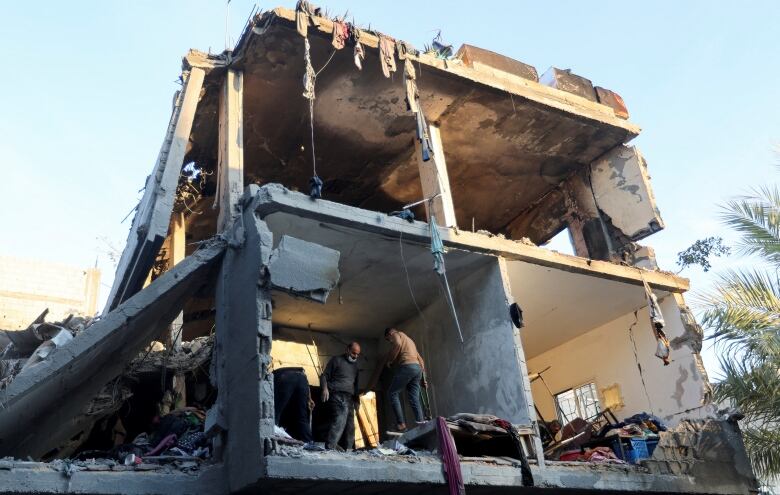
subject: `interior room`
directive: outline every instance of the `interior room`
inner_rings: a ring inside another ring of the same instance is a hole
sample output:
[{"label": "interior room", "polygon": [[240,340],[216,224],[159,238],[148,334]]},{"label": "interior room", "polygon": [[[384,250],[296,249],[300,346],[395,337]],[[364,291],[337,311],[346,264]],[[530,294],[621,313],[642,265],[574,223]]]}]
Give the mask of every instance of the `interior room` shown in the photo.
[{"label": "interior room", "polygon": [[[462,412],[494,414],[517,424],[530,424],[517,354],[516,333],[509,316],[506,286],[496,257],[451,248],[444,256],[448,283],[460,329],[459,333],[443,280],[433,269],[434,261],[429,244],[345,227],[279,212],[264,217],[276,244],[284,234],[338,250],[341,254],[339,262],[340,280],[324,305],[275,291],[273,295],[273,342],[271,355],[275,367],[299,366],[304,368],[316,402],[319,394],[317,377],[330,357],[343,353],[349,341],[357,340],[362,346],[360,386],[366,385],[380,357],[389,349],[382,335],[386,327],[396,327],[412,337],[426,362],[430,411],[433,416],[447,416]],[[385,393],[389,373],[385,373],[375,396],[377,424],[380,441],[385,439],[384,433],[394,421]]]},{"label": "interior room", "polygon": [[680,308],[674,294],[655,290],[665,322],[664,332],[672,343],[669,366],[655,355],[657,343],[651,327],[647,298],[643,286],[574,273],[518,261],[507,261],[508,273],[514,299],[522,306],[525,325],[521,332],[526,357],[534,404],[541,423],[558,420],[562,427],[578,418],[590,420],[607,410],[615,415],[604,420],[619,421],[639,413],[648,413],[659,418],[668,426],[675,425],[680,415],[700,407],[705,381],[697,365],[698,357],[689,345],[678,345],[688,334],[681,321]]}]

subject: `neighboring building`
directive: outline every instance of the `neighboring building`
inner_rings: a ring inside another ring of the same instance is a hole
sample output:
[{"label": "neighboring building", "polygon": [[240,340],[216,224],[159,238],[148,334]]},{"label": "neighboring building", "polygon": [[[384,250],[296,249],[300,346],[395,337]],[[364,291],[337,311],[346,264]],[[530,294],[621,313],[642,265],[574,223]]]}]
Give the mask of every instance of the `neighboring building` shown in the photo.
[{"label": "neighboring building", "polygon": [[[383,328],[396,325],[414,338],[427,364],[430,406],[433,416],[473,413],[497,415],[513,424],[523,451],[516,462],[489,447],[459,460],[467,493],[617,493],[751,493],[757,488],[736,421],[718,416],[700,354],[703,334],[684,301],[688,280],[656,268],[651,249],[635,243],[664,227],[654,201],[646,164],[638,150],[625,144],[639,134],[619,96],[569,72],[552,69],[539,78],[534,67],[467,45],[454,56],[440,45],[437,53],[420,53],[404,43],[367,30],[347,27],[344,50],[344,26],[312,13],[278,8],[252,17],[233,51],[214,56],[192,51],[184,59],[182,80],[158,162],[147,180],[103,317],[35,370],[18,376],[5,390],[0,415],[0,455],[56,459],[59,446],[88,434],[83,404],[123,373],[129,363],[181,313],[185,340],[215,333],[210,382],[218,389],[204,424],[212,440],[214,462],[194,472],[138,472],[124,465],[110,473],[78,472],[66,481],[47,464],[20,463],[0,472],[0,486],[15,491],[103,493],[445,493],[447,480],[438,455],[428,454],[411,463],[399,456],[289,450],[274,429],[273,366],[300,366],[313,382],[326,360],[355,338],[365,350],[363,385],[384,348]],[[544,455],[541,419],[592,419],[607,408],[620,418],[651,412],[669,426],[651,457],[630,465],[566,462]],[[391,421],[387,403],[379,393],[371,415],[383,441]],[[576,256],[557,253],[539,246],[568,229]],[[411,445],[436,435],[431,421],[400,438]]]},{"label": "neighboring building", "polygon": [[97,302],[100,280],[100,271],[96,268],[83,269],[67,265],[36,260],[4,256],[0,256],[0,329],[13,330],[24,329],[48,308],[47,319],[51,321],[61,320],[70,315],[94,316],[97,312]]}]

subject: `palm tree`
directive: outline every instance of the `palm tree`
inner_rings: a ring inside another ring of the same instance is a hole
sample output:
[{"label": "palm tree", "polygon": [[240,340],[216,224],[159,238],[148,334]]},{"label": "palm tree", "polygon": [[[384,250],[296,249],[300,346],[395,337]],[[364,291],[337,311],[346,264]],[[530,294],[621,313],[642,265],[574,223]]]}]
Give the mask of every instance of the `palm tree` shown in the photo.
[{"label": "palm tree", "polygon": [[744,414],[743,431],[747,451],[757,475],[763,480],[780,479],[780,190],[776,187],[765,187],[754,190],[750,195],[732,200],[722,207],[723,222],[739,234],[738,251],[744,254],[757,256],[763,263],[751,269],[733,270],[720,275],[713,290],[704,297],[705,310],[703,323],[712,330],[711,337],[716,343],[723,372],[722,380],[715,386],[716,399],[733,404]]}]

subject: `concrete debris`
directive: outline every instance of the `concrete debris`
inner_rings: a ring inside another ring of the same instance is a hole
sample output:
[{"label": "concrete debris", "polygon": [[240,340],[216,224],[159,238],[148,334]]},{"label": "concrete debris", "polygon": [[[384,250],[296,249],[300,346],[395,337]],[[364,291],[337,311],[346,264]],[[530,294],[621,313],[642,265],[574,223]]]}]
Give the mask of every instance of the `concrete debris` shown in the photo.
[{"label": "concrete debris", "polygon": [[[6,388],[3,398],[4,406],[0,414],[0,454],[41,457],[83,432],[83,423],[71,420],[82,417],[85,405],[107,384],[121,375],[126,365],[173,321],[187,299],[200,289],[224,253],[225,241],[215,241],[205,245],[113,311],[83,330],[71,341],[61,348],[55,349],[47,358],[47,366],[34,366],[16,376]],[[53,408],[57,409],[58,415],[47,414]]]},{"label": "concrete debris", "polygon": [[[103,315],[97,319],[74,316],[48,323],[46,310],[21,332],[0,331],[0,453],[30,460],[0,459],[0,493],[317,493],[442,492],[453,472],[452,491],[502,492],[533,484],[538,491],[749,494],[757,488],[737,424],[739,411],[725,411],[720,419],[688,420],[709,415],[712,393],[700,355],[703,333],[682,298],[689,281],[658,269],[653,250],[635,242],[664,228],[641,152],[624,144],[639,134],[620,95],[567,70],[552,68],[539,78],[535,68],[487,50],[464,44],[455,59],[439,35],[423,54],[401,40],[334,18],[302,0],[294,11],[281,8],[251,16],[235,48],[216,55],[189,52],[158,159],[144,187]],[[358,441],[343,451],[325,451],[321,443],[296,440],[275,422],[285,425],[283,387],[274,387],[273,370],[293,366],[308,378],[297,391],[297,429],[327,425],[322,390],[316,390],[322,364],[354,339],[363,349],[346,357],[380,379],[364,396],[360,373],[347,386],[358,406]],[[407,363],[423,367],[425,421],[397,436],[385,431],[398,410],[380,398],[395,382],[373,358],[384,353],[383,329],[398,326],[409,332],[421,354]],[[645,294],[671,342],[664,355],[667,367],[647,363],[651,341],[638,325],[648,323]],[[316,67],[325,72],[316,98],[319,118],[299,113],[302,62],[308,60],[312,102]],[[310,123],[322,144],[316,151],[300,149],[301,122]],[[311,172],[309,154],[325,165],[315,180],[316,199],[300,192]],[[543,245],[567,230],[575,256],[552,252]],[[386,214],[405,204],[429,215],[432,224]],[[431,245],[449,270],[445,286],[430,272]],[[358,69],[350,57],[329,59],[333,39],[338,48],[354,46]],[[398,54],[407,78],[386,78]],[[515,300],[523,305],[514,327],[506,312]],[[451,314],[457,309],[461,340],[452,339]],[[561,427],[542,418],[577,416]],[[649,405],[670,427],[642,411]],[[456,218],[473,228],[458,230]]]},{"label": "concrete debris", "polygon": [[269,266],[271,281],[275,289],[284,291],[301,297],[305,297],[321,303],[325,303],[330,292],[337,286],[339,279],[339,272],[338,267],[340,252],[323,246],[284,235],[276,248],[272,251]]}]

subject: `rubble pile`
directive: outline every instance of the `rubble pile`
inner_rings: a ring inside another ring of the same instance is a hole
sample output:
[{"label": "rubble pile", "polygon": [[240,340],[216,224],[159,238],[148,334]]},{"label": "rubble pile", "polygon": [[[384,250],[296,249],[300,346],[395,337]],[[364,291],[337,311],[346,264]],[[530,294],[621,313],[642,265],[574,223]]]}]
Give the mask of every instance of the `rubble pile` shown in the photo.
[{"label": "rubble pile", "polygon": [[51,323],[44,320],[49,310],[45,309],[38,318],[24,330],[18,331],[12,331],[4,330],[0,331],[0,390],[4,389],[18,375],[44,361],[54,349],[65,346],[69,342],[78,334],[94,322],[94,318],[70,315],[65,320]]}]

